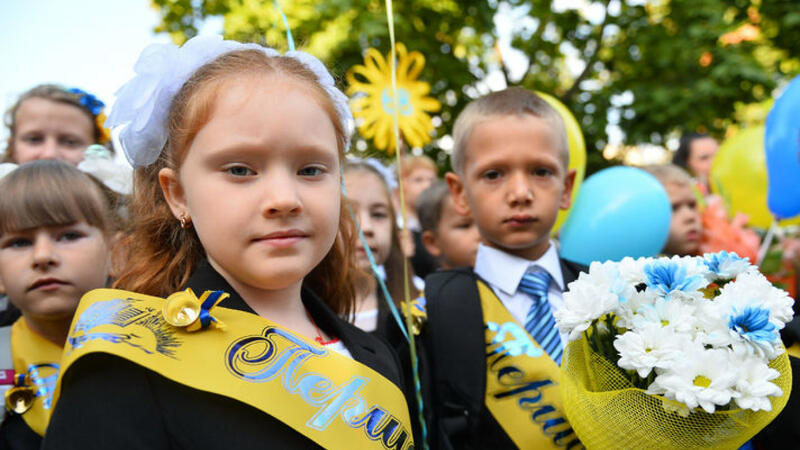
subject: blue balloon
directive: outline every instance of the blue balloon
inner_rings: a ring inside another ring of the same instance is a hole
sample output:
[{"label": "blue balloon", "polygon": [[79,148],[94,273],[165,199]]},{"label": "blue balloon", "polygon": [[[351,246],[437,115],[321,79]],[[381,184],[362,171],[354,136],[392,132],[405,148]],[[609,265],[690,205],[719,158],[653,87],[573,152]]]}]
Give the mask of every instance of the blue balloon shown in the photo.
[{"label": "blue balloon", "polygon": [[663,248],[668,238],[671,218],[671,205],[665,189],[657,179],[642,169],[618,166],[602,170],[587,179],[579,191],[569,216],[561,231],[561,257],[588,265],[593,261],[620,260],[626,256],[637,258],[657,255]]},{"label": "blue balloon", "polygon": [[765,136],[765,146],[768,182],[767,205],[771,212],[780,219],[788,218],[800,214],[800,156],[800,75],[790,83],[782,94],[775,102],[767,117]]}]

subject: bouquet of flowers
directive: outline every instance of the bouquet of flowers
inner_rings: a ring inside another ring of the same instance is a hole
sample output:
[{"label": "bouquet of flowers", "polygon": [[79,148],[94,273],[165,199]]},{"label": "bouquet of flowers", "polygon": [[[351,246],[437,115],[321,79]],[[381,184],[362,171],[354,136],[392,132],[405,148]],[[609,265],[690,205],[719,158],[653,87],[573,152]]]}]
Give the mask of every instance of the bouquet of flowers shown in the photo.
[{"label": "bouquet of flowers", "polygon": [[783,291],[774,287],[749,261],[732,253],[720,252],[699,257],[644,258],[592,264],[588,274],[583,272],[564,295],[564,307],[554,314],[560,330],[569,335],[562,376],[562,393],[569,422],[586,448],[737,448],[770,422],[786,404],[791,386],[791,373],[786,353],[778,332],[793,316],[793,300]]}]

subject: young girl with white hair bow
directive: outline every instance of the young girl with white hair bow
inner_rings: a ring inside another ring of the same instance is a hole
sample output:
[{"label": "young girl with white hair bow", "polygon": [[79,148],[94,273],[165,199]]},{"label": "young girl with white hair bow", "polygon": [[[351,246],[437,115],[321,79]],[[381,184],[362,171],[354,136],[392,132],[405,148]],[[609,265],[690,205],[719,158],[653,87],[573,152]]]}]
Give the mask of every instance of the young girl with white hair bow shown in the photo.
[{"label": "young girl with white hair bow", "polygon": [[333,79],[318,59],[298,51],[281,54],[269,48],[200,36],[179,47],[156,44],[145,49],[136,66],[137,76],[120,90],[108,124],[121,127],[120,145],[136,169],[131,210],[133,230],[125,247],[130,257],[116,285],[123,290],[96,290],[83,297],[67,342],[54,415],[43,447],[51,449],[232,448],[413,448],[408,411],[402,392],[397,358],[387,345],[340,318],[354,311],[353,228],[343,204],[340,167],[349,144],[350,115],[346,98],[334,85]]}]

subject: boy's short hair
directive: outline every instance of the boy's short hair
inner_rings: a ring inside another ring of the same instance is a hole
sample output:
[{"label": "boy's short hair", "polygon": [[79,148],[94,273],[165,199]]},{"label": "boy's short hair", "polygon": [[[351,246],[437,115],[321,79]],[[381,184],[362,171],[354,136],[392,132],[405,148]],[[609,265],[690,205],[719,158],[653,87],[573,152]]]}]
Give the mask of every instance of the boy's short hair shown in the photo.
[{"label": "boy's short hair", "polygon": [[672,184],[691,187],[693,183],[692,179],[688,172],[679,166],[672,164],[657,164],[655,165],[648,165],[641,167],[644,170],[651,174],[663,185]]},{"label": "boy's short hair", "polygon": [[451,156],[452,167],[456,173],[463,174],[466,146],[474,126],[492,116],[519,116],[528,114],[549,122],[554,127],[565,170],[569,165],[569,151],[564,122],[559,113],[548,103],[544,99],[533,92],[519,87],[512,87],[504,90],[490,93],[469,103],[459,115],[453,128],[454,146]]},{"label": "boy's short hair", "polygon": [[450,194],[448,186],[446,182],[442,180],[438,180],[421,193],[416,204],[417,212],[420,225],[422,231],[434,231],[437,229],[441,219],[445,201]]},{"label": "boy's short hair", "polygon": [[423,155],[418,156],[414,155],[407,155],[402,158],[402,165],[400,175],[401,179],[409,175],[415,170],[419,168],[425,168],[437,172],[437,167],[434,161],[430,157]]}]

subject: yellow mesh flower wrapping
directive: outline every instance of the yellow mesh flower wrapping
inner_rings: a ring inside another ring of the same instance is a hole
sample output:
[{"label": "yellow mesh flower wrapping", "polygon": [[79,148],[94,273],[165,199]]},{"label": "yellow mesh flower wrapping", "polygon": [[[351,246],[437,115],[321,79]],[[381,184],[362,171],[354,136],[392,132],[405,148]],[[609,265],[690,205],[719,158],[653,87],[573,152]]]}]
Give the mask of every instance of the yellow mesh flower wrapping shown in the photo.
[{"label": "yellow mesh flower wrapping", "polygon": [[783,396],[770,398],[772,411],[754,411],[742,409],[718,411],[711,415],[700,409],[694,410],[687,417],[665,410],[664,406],[683,406],[659,396],[645,394],[643,389],[635,388],[614,364],[592,351],[585,337],[568,345],[562,370],[561,388],[564,405],[569,423],[587,449],[736,449],[749,440],[774,419],[785,406],[791,390],[792,374],[786,351],[770,363],[770,367],[779,371],[781,376],[772,381],[783,391]]}]

